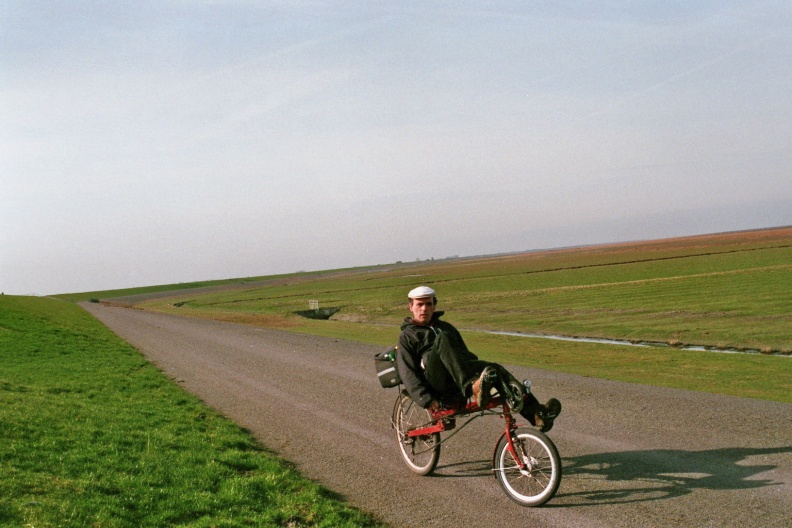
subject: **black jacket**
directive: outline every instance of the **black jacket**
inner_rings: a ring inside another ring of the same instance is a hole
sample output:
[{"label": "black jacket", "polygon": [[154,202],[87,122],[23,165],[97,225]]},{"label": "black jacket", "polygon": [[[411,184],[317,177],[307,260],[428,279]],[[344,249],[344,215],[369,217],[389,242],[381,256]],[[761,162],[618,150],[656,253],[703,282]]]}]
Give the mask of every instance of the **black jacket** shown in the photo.
[{"label": "black jacket", "polygon": [[467,360],[477,360],[476,356],[468,350],[459,332],[453,325],[439,319],[445,312],[435,312],[431,321],[428,325],[420,325],[415,323],[411,317],[407,317],[401,325],[396,362],[402,381],[412,399],[424,408],[428,407],[432,400],[440,400],[442,395],[436,394],[425,378],[421,364],[422,359],[431,349],[438,334],[441,330],[457,352],[465,356]]}]

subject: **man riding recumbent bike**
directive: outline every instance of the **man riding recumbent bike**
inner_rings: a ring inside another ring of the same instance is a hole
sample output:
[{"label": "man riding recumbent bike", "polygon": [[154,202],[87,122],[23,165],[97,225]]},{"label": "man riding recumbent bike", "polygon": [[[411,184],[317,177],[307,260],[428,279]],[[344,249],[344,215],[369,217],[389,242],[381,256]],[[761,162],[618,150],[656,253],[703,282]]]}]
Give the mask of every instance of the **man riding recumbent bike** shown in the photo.
[{"label": "man riding recumbent bike", "polygon": [[[544,433],[549,431],[561,410],[560,401],[552,399],[542,406],[531,392],[530,381],[520,382],[500,365],[479,360],[465,345],[458,331],[451,325],[439,319],[442,313],[434,310],[437,301],[433,289],[420,286],[409,293],[411,317],[405,319],[399,339],[399,345],[375,356],[378,377],[383,387],[403,387],[394,404],[392,422],[403,459],[412,471],[420,475],[427,475],[433,471],[439,459],[441,441],[440,434],[456,428],[457,432],[475,418],[486,415],[501,415],[506,427],[496,444],[492,464],[496,479],[510,498],[524,506],[539,506],[551,499],[559,487],[561,476],[560,458],[554,444]],[[516,422],[518,413],[535,427],[523,427]],[[468,417],[464,425],[457,429],[457,418]]]}]

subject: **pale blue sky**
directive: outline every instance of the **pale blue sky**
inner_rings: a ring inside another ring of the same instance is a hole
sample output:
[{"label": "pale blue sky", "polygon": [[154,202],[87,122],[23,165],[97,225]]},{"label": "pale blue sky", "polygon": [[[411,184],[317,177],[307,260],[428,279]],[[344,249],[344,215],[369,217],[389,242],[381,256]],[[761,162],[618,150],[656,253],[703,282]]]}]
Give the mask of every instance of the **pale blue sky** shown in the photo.
[{"label": "pale blue sky", "polygon": [[49,294],[278,273],[776,226],[792,224],[792,6],[787,1],[637,2],[260,2],[251,0],[118,2],[0,1],[0,291],[16,294]]}]

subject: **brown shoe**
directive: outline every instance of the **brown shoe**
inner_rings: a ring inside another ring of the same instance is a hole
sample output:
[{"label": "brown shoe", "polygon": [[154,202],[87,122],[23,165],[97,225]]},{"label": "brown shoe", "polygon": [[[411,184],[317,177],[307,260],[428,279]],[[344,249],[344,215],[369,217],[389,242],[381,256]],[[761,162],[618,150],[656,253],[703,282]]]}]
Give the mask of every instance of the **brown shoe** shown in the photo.
[{"label": "brown shoe", "polygon": [[482,371],[478,379],[475,380],[472,385],[472,397],[479,408],[484,408],[489,403],[492,386],[493,383],[497,377],[497,372],[493,367],[487,366]]}]

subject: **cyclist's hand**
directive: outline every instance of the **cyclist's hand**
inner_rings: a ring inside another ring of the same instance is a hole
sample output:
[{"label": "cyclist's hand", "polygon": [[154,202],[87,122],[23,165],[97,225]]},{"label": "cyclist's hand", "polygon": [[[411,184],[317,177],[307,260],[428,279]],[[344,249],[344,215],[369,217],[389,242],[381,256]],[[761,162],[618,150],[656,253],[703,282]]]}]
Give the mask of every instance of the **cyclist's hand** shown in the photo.
[{"label": "cyclist's hand", "polygon": [[437,412],[442,409],[442,407],[440,403],[436,400],[432,400],[428,408],[431,412]]}]

